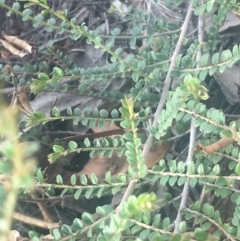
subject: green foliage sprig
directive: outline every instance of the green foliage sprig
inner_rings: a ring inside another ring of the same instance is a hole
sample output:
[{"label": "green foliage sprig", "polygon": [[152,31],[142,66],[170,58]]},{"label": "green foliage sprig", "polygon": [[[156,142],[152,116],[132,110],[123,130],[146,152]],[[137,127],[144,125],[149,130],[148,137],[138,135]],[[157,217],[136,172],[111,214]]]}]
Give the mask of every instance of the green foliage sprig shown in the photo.
[{"label": "green foliage sprig", "polygon": [[12,223],[12,219],[19,192],[22,187],[26,189],[31,188],[34,182],[33,176],[33,172],[35,167],[35,162],[28,157],[36,148],[33,144],[28,146],[18,140],[18,130],[16,121],[17,109],[9,109],[3,106],[1,107],[0,122],[0,133],[2,138],[1,143],[1,154],[3,157],[0,163],[1,168],[0,175],[0,201],[1,199],[0,218],[1,226],[0,231],[1,239],[5,241],[9,240],[9,235],[11,228]]}]

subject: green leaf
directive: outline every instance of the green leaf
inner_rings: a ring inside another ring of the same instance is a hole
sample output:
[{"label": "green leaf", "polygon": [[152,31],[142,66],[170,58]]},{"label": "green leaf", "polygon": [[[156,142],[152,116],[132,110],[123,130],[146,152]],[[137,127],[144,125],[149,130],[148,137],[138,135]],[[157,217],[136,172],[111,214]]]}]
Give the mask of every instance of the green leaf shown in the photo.
[{"label": "green leaf", "polygon": [[199,64],[200,64],[200,67],[205,67],[208,63],[209,55],[210,54],[206,53],[201,56]]},{"label": "green leaf", "polygon": [[220,132],[220,136],[223,137],[232,138],[232,132],[229,130],[223,130]]},{"label": "green leaf", "polygon": [[144,230],[139,234],[139,238],[142,240],[147,240],[148,237],[150,233],[150,230],[146,229]]},{"label": "green leaf", "polygon": [[219,175],[219,174],[221,170],[220,169],[220,165],[218,164],[217,163],[214,167],[212,173],[213,171],[214,175]]},{"label": "green leaf", "polygon": [[204,69],[206,70],[201,70],[199,74],[199,79],[202,81],[204,81],[208,74],[208,69]]},{"label": "green leaf", "polygon": [[212,59],[212,63],[213,65],[217,65],[219,61],[220,54],[219,53],[215,53],[214,55],[213,53]]},{"label": "green leaf", "polygon": [[115,109],[111,111],[111,116],[113,119],[117,119],[119,117],[118,113],[119,112]]},{"label": "green leaf", "polygon": [[165,217],[162,223],[164,229],[167,230],[170,226],[170,220],[167,216],[166,219]]},{"label": "green leaf", "polygon": [[226,50],[225,50],[221,53],[221,57],[220,57],[222,62],[224,62],[232,58],[232,54],[230,50],[228,49]]},{"label": "green leaf", "polygon": [[161,234],[157,233],[154,233],[149,240],[152,241],[163,241],[164,240]]},{"label": "green leaf", "polygon": [[208,240],[207,239],[207,233],[200,229],[201,228],[196,228],[194,231],[194,236],[197,240],[202,241]]},{"label": "green leaf", "polygon": [[55,228],[51,230],[51,233],[55,240],[59,240],[61,237],[61,233],[59,229]]},{"label": "green leaf", "polygon": [[195,174],[195,164],[191,162],[192,163],[189,163],[188,167],[187,165],[187,170],[189,174]]},{"label": "green leaf", "polygon": [[58,174],[56,177],[56,180],[57,184],[62,185],[63,184],[63,180],[62,176]]},{"label": "green leaf", "polygon": [[97,174],[92,173],[90,176],[90,181],[91,179],[92,184],[97,185],[98,183],[98,179],[96,175]]},{"label": "green leaf", "polygon": [[70,141],[68,144],[70,149],[73,150],[75,150],[78,146],[78,144],[74,141]]},{"label": "green leaf", "polygon": [[186,183],[187,179],[187,177],[179,177],[178,182],[177,181],[178,186],[181,186]]},{"label": "green leaf", "polygon": [[220,66],[219,71],[221,74],[226,70],[227,66],[228,65],[224,65],[224,64]]},{"label": "green leaf", "polygon": [[111,177],[111,173],[109,170],[105,175],[105,181],[110,184],[112,183]]},{"label": "green leaf", "polygon": [[96,212],[101,216],[104,217],[106,215],[106,211],[103,207],[99,206],[96,208]]},{"label": "green leaf", "polygon": [[119,28],[115,28],[111,31],[111,35],[116,36],[117,36],[121,33],[121,29]]},{"label": "green leaf", "polygon": [[204,203],[202,207],[202,210],[204,214],[210,216],[208,217],[212,217],[213,211],[214,211],[213,208],[210,204],[206,203]]},{"label": "green leaf", "polygon": [[37,172],[37,177],[39,182],[44,183],[44,176],[42,171],[40,170],[42,169],[38,169]]},{"label": "green leaf", "polygon": [[174,186],[178,179],[178,177],[177,176],[173,176],[172,177],[171,176],[169,180],[169,184],[172,188]]},{"label": "green leaf", "polygon": [[13,9],[15,10],[19,10],[20,8],[20,4],[17,2],[15,2],[12,6]]},{"label": "green leaf", "polygon": [[123,184],[127,184],[127,178],[125,174],[120,173],[118,176],[118,178]]},{"label": "green leaf", "polygon": [[119,186],[112,188],[111,193],[112,191],[113,196],[114,195],[120,191],[121,187]]},{"label": "green leaf", "polygon": [[70,107],[68,107],[67,110],[67,115],[72,116],[73,114],[72,108]]},{"label": "green leaf", "polygon": [[129,43],[131,47],[136,47],[136,43],[137,39],[138,38],[135,37],[131,38]]},{"label": "green leaf", "polygon": [[187,226],[185,221],[182,221],[181,223],[180,221],[179,228],[180,233],[185,233],[187,229]]},{"label": "green leaf", "polygon": [[209,75],[211,76],[215,73],[217,73],[215,72],[219,69],[215,66],[211,66],[209,70]]},{"label": "green leaf", "polygon": [[75,141],[70,141],[68,144],[69,148],[72,150],[73,150],[77,149],[78,145]]},{"label": "green leaf", "polygon": [[86,147],[90,147],[91,145],[89,138],[85,138],[84,140],[84,144]]},{"label": "green leaf", "polygon": [[58,145],[53,145],[53,151],[56,153],[63,153],[65,150],[62,146]]},{"label": "green leaf", "polygon": [[[182,234],[173,234],[172,238],[169,240],[174,241],[181,241],[182,236],[180,235]],[[183,240],[186,241],[184,240],[189,241],[190,239],[191,238],[187,239],[189,238],[185,238],[185,235]]]},{"label": "green leaf", "polygon": [[240,163],[237,163],[237,167],[236,165],[235,170],[236,174],[240,176]]},{"label": "green leaf", "polygon": [[76,179],[77,181],[76,177],[76,176],[77,175],[73,174],[70,179],[71,186],[72,185],[76,185]]},{"label": "green leaf", "polygon": [[88,124],[88,120],[89,119],[85,118],[81,120],[81,124],[84,126],[87,126]]},{"label": "green leaf", "polygon": [[140,227],[141,226],[136,225],[132,227],[131,230],[131,234],[134,235],[143,229]]},{"label": "green leaf", "polygon": [[215,1],[213,0],[211,0],[207,2],[207,9],[206,7],[207,11],[207,12],[211,12],[213,8]]},{"label": "green leaf", "polygon": [[130,115],[129,110],[125,107],[120,107],[119,110],[121,113],[123,117],[127,117],[127,119]]},{"label": "green leaf", "polygon": [[169,176],[162,176],[160,180],[160,185],[165,186],[167,183],[169,179]]},{"label": "green leaf", "polygon": [[75,108],[74,111],[74,115],[78,117],[80,117],[82,114],[81,110],[79,108]]},{"label": "green leaf", "polygon": [[121,55],[123,51],[124,50],[120,47],[116,49],[115,52],[116,55]]},{"label": "green leaf", "polygon": [[[96,240],[97,241],[108,241],[109,239],[105,236],[104,236],[101,234],[99,234]],[[113,238],[113,240],[114,240],[114,239]]]},{"label": "green leaf", "polygon": [[79,229],[81,230],[83,226],[83,224],[82,220],[81,220],[77,218],[76,217],[73,221],[73,225]]},{"label": "green leaf", "polygon": [[104,187],[100,187],[102,188],[99,188],[96,194],[96,195],[99,199],[102,195],[105,188]]},{"label": "green leaf", "polygon": [[141,34],[142,30],[141,25],[135,25],[132,29],[131,31],[133,36],[139,36]]},{"label": "green leaf", "polygon": [[108,118],[108,114],[107,110],[103,109],[101,110],[100,111],[100,117],[104,118]]},{"label": "green leaf", "polygon": [[53,153],[48,155],[48,160],[50,163],[51,164],[55,163],[61,156],[61,153]]},{"label": "green leaf", "polygon": [[161,224],[161,214],[156,214],[154,217],[152,225],[157,228],[159,228]]},{"label": "green leaf", "polygon": [[110,37],[107,42],[106,44],[106,48],[110,49],[111,48],[113,47],[115,42],[115,38],[114,37]]},{"label": "green leaf", "polygon": [[80,197],[82,192],[82,190],[80,187],[74,194],[74,197],[77,201]]},{"label": "green leaf", "polygon": [[38,76],[38,78],[42,81],[48,81],[49,80],[49,76],[47,74],[43,73],[39,73]]},{"label": "green leaf", "polygon": [[196,178],[191,178],[189,181],[189,185],[193,188],[195,188],[196,185],[198,181]]},{"label": "green leaf", "polygon": [[203,175],[204,175],[204,167],[202,163],[200,163],[197,168],[197,170],[198,174]]},{"label": "green leaf", "polygon": [[150,134],[155,135],[157,132],[157,128],[152,126],[148,126],[147,129]]},{"label": "green leaf", "polygon": [[86,175],[82,174],[80,177],[80,180],[81,184],[86,185],[87,185],[88,180],[87,179]]},{"label": "green leaf", "polygon": [[84,212],[83,211],[82,218],[83,222],[84,222],[88,224],[92,224],[94,221],[93,217],[90,213]]},{"label": "green leaf", "polygon": [[[38,238],[41,236],[35,231],[29,231],[28,234],[31,239],[32,237],[32,239],[37,237]],[[39,240],[41,239],[37,240],[37,241],[41,241]]]},{"label": "green leaf", "polygon": [[54,106],[52,110],[52,114],[53,116],[58,117],[60,116],[60,112],[57,108],[57,107]]},{"label": "green leaf", "polygon": [[228,182],[224,177],[220,177],[216,180],[215,184],[218,186],[225,186],[229,183]]},{"label": "green leaf", "polygon": [[127,119],[125,120],[120,122],[121,127],[125,128],[126,129],[130,129],[131,127],[131,121]]},{"label": "green leaf", "polygon": [[61,227],[61,232],[67,235],[70,235],[72,232],[71,227],[65,224],[64,223]]},{"label": "green leaf", "polygon": [[54,67],[53,70],[53,76],[56,77],[61,77],[65,74],[64,73],[60,68],[56,67]]},{"label": "green leaf", "polygon": [[94,190],[94,188],[90,188],[92,187],[88,188],[86,192],[85,193],[85,197],[88,199],[91,197]]},{"label": "green leaf", "polygon": [[182,161],[181,161],[177,163],[177,168],[178,172],[183,173],[185,172],[185,163]]},{"label": "green leaf", "polygon": [[138,72],[134,72],[132,75],[132,77],[133,81],[137,83],[139,79],[140,75]]},{"label": "green leaf", "polygon": [[206,8],[206,4],[202,4],[194,8],[194,14],[197,15],[202,15],[204,12]]}]

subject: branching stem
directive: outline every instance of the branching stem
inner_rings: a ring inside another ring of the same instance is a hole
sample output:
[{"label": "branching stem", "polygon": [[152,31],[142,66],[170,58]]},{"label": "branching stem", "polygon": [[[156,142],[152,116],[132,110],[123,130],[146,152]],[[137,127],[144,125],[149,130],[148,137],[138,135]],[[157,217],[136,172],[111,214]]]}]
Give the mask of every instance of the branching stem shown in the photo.
[{"label": "branching stem", "polygon": [[[179,54],[182,44],[185,35],[187,30],[192,13],[192,5],[190,2],[189,7],[184,22],[182,26],[180,35],[175,49],[173,54],[167,75],[165,80],[164,85],[161,96],[161,98],[154,116],[153,127],[156,127],[158,123],[158,118],[162,111],[164,107],[167,98],[167,94],[169,90],[171,82],[171,78],[170,76],[171,72],[174,68],[176,59]],[[118,212],[120,212],[121,207],[122,203],[126,202],[134,189],[136,182],[137,181],[131,180],[129,184],[125,193],[119,205]],[[143,154],[145,161],[152,145],[153,140],[153,136],[151,133],[148,137],[143,150]]]}]

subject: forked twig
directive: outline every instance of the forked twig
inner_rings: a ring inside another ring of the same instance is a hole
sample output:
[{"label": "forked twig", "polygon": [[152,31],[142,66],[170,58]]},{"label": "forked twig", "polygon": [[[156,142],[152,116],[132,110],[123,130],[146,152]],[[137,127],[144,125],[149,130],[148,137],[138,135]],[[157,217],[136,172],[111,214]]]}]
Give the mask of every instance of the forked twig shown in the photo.
[{"label": "forked twig", "polygon": [[[178,213],[174,223],[175,225],[174,229],[174,233],[179,233],[179,227],[182,220],[181,210],[186,206],[187,201],[189,193],[189,178],[187,178],[187,180],[184,185],[182,193],[182,197],[178,211]],[[195,126],[195,117],[192,117],[191,121],[190,134],[190,140],[188,152],[188,156],[186,161],[186,165],[188,165],[193,162],[193,157],[192,152],[194,148],[196,140],[197,130]],[[200,15],[198,19],[198,39],[200,43],[203,41],[204,33],[204,16],[202,15]],[[197,53],[196,59],[197,65],[197,69],[199,66],[199,62],[202,55],[202,53],[200,49]]]},{"label": "forked twig", "polygon": [[[184,22],[181,28],[181,32],[175,49],[172,57],[168,72],[165,80],[164,85],[159,103],[156,111],[154,116],[153,127],[156,127],[158,124],[158,118],[162,111],[164,107],[167,97],[168,92],[170,88],[171,82],[171,78],[170,76],[171,72],[174,68],[176,59],[179,54],[185,34],[186,34],[189,23],[192,13],[192,5],[190,2],[189,7]],[[122,203],[126,202],[134,189],[136,182],[137,181],[131,180],[123,197],[121,201],[117,210],[117,213],[120,213]],[[143,150],[143,154],[145,161],[152,145],[153,140],[153,136],[151,133],[148,137]]]}]

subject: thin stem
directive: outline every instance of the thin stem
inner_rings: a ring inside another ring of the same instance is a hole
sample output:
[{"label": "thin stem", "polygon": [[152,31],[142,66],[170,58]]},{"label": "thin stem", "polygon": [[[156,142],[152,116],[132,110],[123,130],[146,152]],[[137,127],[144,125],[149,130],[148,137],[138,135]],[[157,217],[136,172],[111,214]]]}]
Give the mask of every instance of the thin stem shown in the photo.
[{"label": "thin stem", "polygon": [[169,176],[182,177],[195,178],[199,179],[203,179],[212,180],[210,179],[216,180],[220,177],[230,181],[240,180],[240,176],[220,176],[214,175],[208,174],[210,175],[191,174],[178,173],[168,172],[164,172],[158,171],[148,170],[148,173],[160,176]]},{"label": "thin stem", "polygon": [[196,211],[194,211],[190,209],[185,209],[186,211],[191,213],[197,216],[205,218],[207,220],[216,226],[219,230],[223,232],[223,233],[226,237],[229,240],[233,241],[237,241],[238,240],[233,237],[226,231],[225,230],[221,225],[214,220],[207,216],[203,214]]},{"label": "thin stem", "polygon": [[[192,13],[192,4],[190,4],[188,10],[188,11],[181,29],[181,32],[175,49],[172,57],[168,72],[166,77],[164,86],[162,92],[161,98],[154,116],[153,127],[156,127],[158,124],[158,118],[162,111],[164,107],[167,98],[167,94],[169,90],[171,82],[171,78],[170,76],[171,72],[174,68],[176,59],[179,54],[182,44],[185,35],[187,30]],[[119,205],[118,211],[121,207],[122,203],[126,202],[134,189],[136,182],[135,180],[131,180],[129,184],[127,189]],[[148,137],[143,150],[143,154],[145,161],[152,145],[153,140],[153,136],[151,133]]]},{"label": "thin stem", "polygon": [[[157,37],[165,36],[179,33],[180,31],[180,29],[176,29],[176,30],[169,31],[153,35],[154,38]],[[124,35],[126,36],[120,35],[118,36],[114,36],[115,39],[119,39],[124,40],[131,39],[135,36],[129,35]],[[143,35],[139,36],[136,36],[136,39],[144,39],[149,37],[149,35]],[[109,38],[114,37],[110,35],[99,35],[100,37],[108,39]]]},{"label": "thin stem", "polygon": [[[189,178],[187,178],[187,180],[184,185],[182,193],[182,197],[179,208],[177,216],[174,223],[175,223],[174,232],[175,233],[179,233],[179,229],[182,218],[181,211],[186,205],[189,193]],[[186,166],[192,163],[193,162],[193,158],[192,151],[194,148],[196,140],[197,130],[195,126],[195,117],[192,117],[191,119],[190,136],[190,140],[188,152],[188,156],[186,162]],[[204,18],[202,14],[198,19],[198,39],[200,43],[203,41],[204,31],[203,25],[204,23]],[[202,55],[201,51],[200,49],[197,53],[196,59],[197,65],[197,69],[199,66],[199,62]]]},{"label": "thin stem", "polygon": [[[181,211],[186,205],[189,192],[189,177],[188,177],[184,185],[184,187],[182,193],[182,197],[179,208],[177,216],[174,223],[175,223],[174,233],[179,233],[179,227],[182,220],[181,215]],[[195,143],[196,139],[196,133],[195,122],[195,118],[192,117],[191,122],[190,141],[188,153],[188,156],[186,162],[186,166],[193,162],[192,154],[192,151],[194,148]]]}]

